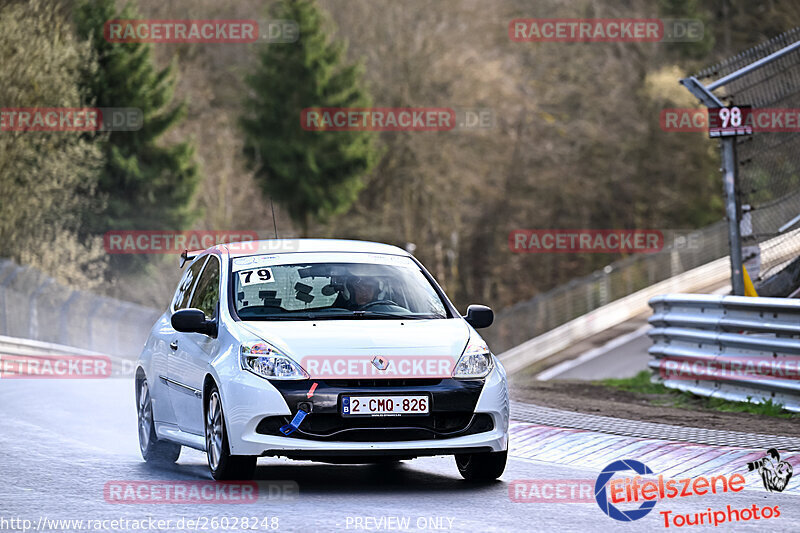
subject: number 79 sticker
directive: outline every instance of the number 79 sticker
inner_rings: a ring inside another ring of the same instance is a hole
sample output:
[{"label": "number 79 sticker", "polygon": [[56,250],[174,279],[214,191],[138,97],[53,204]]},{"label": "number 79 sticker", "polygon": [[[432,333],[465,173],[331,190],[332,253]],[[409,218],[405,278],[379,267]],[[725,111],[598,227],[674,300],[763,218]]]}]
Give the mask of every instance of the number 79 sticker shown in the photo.
[{"label": "number 79 sticker", "polygon": [[238,272],[241,287],[256,284],[274,282],[274,279],[270,268],[260,268],[251,270],[243,271]]}]

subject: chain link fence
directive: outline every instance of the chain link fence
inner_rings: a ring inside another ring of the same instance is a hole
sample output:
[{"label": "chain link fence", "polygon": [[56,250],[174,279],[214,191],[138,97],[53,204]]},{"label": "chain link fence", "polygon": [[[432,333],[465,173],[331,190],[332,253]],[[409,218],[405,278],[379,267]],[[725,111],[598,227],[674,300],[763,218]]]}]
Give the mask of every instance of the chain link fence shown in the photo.
[{"label": "chain link fence", "polygon": [[59,284],[55,280],[32,268],[18,265],[11,261],[0,259],[0,335],[36,340],[69,346],[97,352],[105,355],[134,359],[138,357],[153,325],[163,311],[78,290],[74,290]]},{"label": "chain link fence", "polygon": [[[743,256],[751,276],[765,279],[778,272],[791,258],[791,254],[776,254],[776,257],[790,257],[785,261],[761,262],[758,257],[764,253],[764,242],[796,227],[800,222],[788,226],[800,213],[800,126],[797,121],[800,108],[800,47],[720,87],[715,93],[726,105],[752,106],[754,110],[776,110],[766,114],[766,118],[776,118],[777,122],[770,121],[772,126],[792,129],[786,119],[794,116],[793,131],[770,132],[756,131],[753,135],[738,137],[736,144],[738,163],[738,184]],[[796,28],[701,71],[696,77],[705,85],[731,74],[799,41],[800,28]],[[779,245],[788,249],[797,248],[796,238],[782,240]]]}]

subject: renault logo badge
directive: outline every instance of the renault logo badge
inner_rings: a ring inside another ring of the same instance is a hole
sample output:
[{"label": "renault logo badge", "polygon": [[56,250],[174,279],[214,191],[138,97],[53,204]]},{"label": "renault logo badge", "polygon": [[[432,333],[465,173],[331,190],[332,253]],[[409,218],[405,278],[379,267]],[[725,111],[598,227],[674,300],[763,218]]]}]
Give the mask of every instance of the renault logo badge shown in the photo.
[{"label": "renault logo badge", "polygon": [[372,363],[379,371],[384,371],[388,368],[390,361],[380,356],[377,356],[372,359]]}]

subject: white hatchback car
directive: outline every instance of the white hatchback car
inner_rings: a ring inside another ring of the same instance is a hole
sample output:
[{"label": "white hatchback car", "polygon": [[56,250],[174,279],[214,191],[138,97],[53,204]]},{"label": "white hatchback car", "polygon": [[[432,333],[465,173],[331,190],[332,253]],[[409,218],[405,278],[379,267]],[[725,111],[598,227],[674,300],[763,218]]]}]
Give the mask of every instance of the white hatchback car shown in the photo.
[{"label": "white hatchback car", "polygon": [[341,463],[372,463],[438,455],[454,455],[459,472],[469,480],[493,480],[505,469],[508,445],[509,403],[505,370],[475,329],[491,325],[494,316],[489,308],[473,304],[462,318],[426,269],[408,253],[394,246],[357,241],[331,240],[273,240],[212,247],[193,256],[185,252],[182,262],[191,260],[168,309],[154,325],[138,362],[135,378],[140,447],[145,461],[176,461],[183,445],[205,451],[214,479],[251,479],[260,455]]}]

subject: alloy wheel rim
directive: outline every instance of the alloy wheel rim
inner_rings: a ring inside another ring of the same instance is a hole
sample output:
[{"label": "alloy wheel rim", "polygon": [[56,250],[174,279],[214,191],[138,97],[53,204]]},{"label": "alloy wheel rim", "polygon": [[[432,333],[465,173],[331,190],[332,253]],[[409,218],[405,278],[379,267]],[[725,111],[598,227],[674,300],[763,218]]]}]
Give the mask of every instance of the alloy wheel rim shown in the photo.
[{"label": "alloy wheel rim", "polygon": [[216,471],[218,467],[222,452],[222,439],[223,435],[222,418],[222,410],[218,392],[214,391],[210,397],[206,417],[206,445],[209,464],[212,470]]},{"label": "alloy wheel rim", "polygon": [[140,386],[138,408],[138,423],[140,447],[144,454],[149,444],[152,425],[152,412],[150,408],[150,404],[149,389],[146,382],[143,380]]}]

